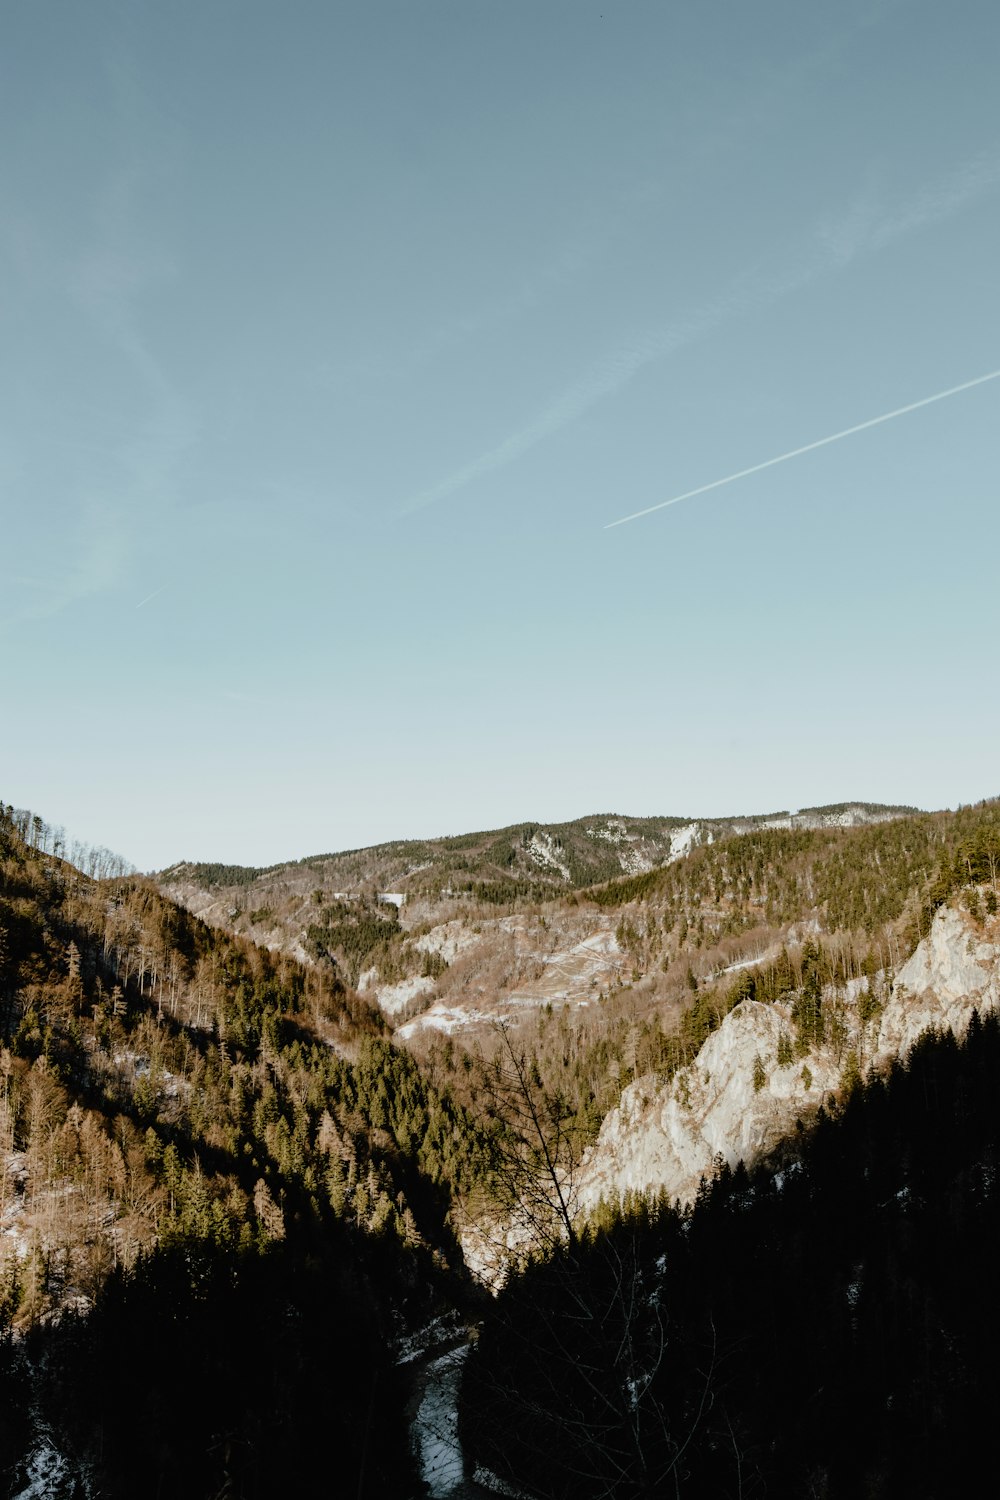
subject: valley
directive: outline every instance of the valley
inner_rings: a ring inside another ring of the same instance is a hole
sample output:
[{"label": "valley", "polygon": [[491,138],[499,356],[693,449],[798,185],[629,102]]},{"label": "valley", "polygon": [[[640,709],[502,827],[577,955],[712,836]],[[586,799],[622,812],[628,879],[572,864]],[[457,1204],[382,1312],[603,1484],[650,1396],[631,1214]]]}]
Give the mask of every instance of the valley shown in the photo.
[{"label": "valley", "polygon": [[[540,1327],[557,1336],[562,1298],[601,1298],[602,1256],[637,1256],[627,1332],[640,1365],[657,1324],[646,1248],[691,1233],[755,1172],[749,1207],[808,1170],[812,1142],[908,1076],[909,1060],[952,1037],[979,1049],[1000,1003],[1000,803],[988,802],[947,814],[851,804],[801,813],[724,820],[596,818],[313,858],[266,870],[184,864],[155,875],[88,875],[64,859],[43,819],[4,808],[0,919],[3,1043],[0,1281],[10,1344],[5,1379],[17,1388],[5,1459],[26,1498],[37,1474],[52,1472],[52,1494],[127,1493],[135,1432],[157,1433],[165,1493],[256,1492],[279,1441],[310,1445],[301,1424],[321,1396],[343,1410],[342,1461],[367,1493],[410,1494],[422,1471],[434,1494],[473,1493],[472,1468],[514,1489],[561,1493],[539,1450],[499,1452],[486,1421],[492,1382],[526,1395],[537,1374],[503,1331],[539,1278],[551,1277]],[[80,1359],[116,1359],[136,1318],[154,1340],[168,1301],[181,1310],[179,1330],[204,1340],[206,1393],[224,1340],[231,1406],[207,1400],[212,1429],[227,1433],[204,1468],[205,1430],[173,1416],[180,1343],[148,1384],[126,1393],[109,1366],[101,1379],[118,1415],[80,1402],[56,1415]],[[626,1421],[629,1381],[683,1411],[697,1382],[665,1395],[659,1358],[641,1378],[598,1355],[606,1410],[587,1416],[588,1432]],[[237,1327],[248,1295],[270,1309],[259,1332],[274,1361],[277,1423],[260,1423]],[[320,1378],[283,1321],[285,1305],[344,1350]],[[661,1428],[646,1433],[616,1494],[638,1494],[643,1463],[671,1461]],[[437,1326],[454,1331],[423,1356],[416,1389],[399,1354]],[[709,1476],[716,1429],[687,1413]],[[606,1317],[624,1317],[620,1275]],[[586,1485],[606,1483],[603,1448]]]}]

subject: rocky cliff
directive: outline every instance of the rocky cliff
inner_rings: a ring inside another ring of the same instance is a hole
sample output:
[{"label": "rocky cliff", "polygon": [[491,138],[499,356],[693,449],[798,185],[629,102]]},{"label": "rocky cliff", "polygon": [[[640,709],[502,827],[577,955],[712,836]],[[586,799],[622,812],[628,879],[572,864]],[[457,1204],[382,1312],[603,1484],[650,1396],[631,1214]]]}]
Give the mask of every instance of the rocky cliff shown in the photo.
[{"label": "rocky cliff", "polygon": [[974,1007],[983,1012],[1000,1004],[1000,920],[977,923],[964,913],[948,907],[936,913],[930,932],[892,981],[866,991],[859,983],[824,998],[831,1017],[823,1046],[793,1050],[790,1006],[746,1002],[734,1009],[703,1046],[693,1064],[663,1086],[653,1074],[634,1081],[605,1120],[598,1139],[585,1158],[579,1181],[579,1203],[584,1209],[627,1193],[665,1190],[670,1197],[688,1202],[719,1157],[731,1165],[759,1157],[795,1129],[797,1119],[805,1118],[841,1087],[852,1068],[882,1067],[905,1053],[930,1026],[963,1032]]}]

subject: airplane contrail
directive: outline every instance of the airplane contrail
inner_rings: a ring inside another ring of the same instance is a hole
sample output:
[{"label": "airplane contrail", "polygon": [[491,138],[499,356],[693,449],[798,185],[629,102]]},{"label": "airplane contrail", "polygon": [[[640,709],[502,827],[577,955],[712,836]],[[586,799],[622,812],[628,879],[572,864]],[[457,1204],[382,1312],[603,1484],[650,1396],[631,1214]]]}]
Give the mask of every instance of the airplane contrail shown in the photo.
[{"label": "airplane contrail", "polygon": [[938,402],[985,383],[1000,378],[1000,369],[998,369],[855,425],[742,470],[606,524],[603,529],[612,529],[734,482],[862,431],[869,429],[926,406]]},{"label": "airplane contrail", "polygon": [[156,597],[165,590],[168,585],[165,583],[144,598],[136,604],[135,609],[139,609]]}]

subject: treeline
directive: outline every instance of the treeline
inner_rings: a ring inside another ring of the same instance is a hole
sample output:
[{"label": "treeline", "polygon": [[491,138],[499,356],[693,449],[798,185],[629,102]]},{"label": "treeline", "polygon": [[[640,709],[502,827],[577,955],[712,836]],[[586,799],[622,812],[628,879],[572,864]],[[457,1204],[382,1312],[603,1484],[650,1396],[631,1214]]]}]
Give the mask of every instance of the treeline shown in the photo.
[{"label": "treeline", "polygon": [[910,816],[919,814],[921,810],[915,806],[861,802],[854,801],[829,804],[816,807],[806,807],[798,809],[796,816],[800,817],[813,816],[837,816],[859,809],[863,812],[872,815]]},{"label": "treeline", "polygon": [[971,907],[973,916],[980,917],[978,888],[984,885],[983,907],[987,915],[996,915],[1000,885],[1000,804],[993,803],[989,810],[992,815],[978,821],[942,860],[938,873],[921,908],[916,924],[919,936],[928,930],[935,911],[959,891],[971,889],[976,892]]},{"label": "treeline", "polygon": [[18,809],[0,802],[0,837],[5,831],[12,834],[36,854],[46,854],[67,861],[92,878],[106,878],[134,873],[134,867],[120,855],[102,846],[94,846],[80,840],[70,839],[62,826],[49,824],[38,814],[28,809]]},{"label": "treeline", "polygon": [[992,1372],[1000,1327],[1000,1297],[993,1265],[1000,1226],[1000,1113],[994,1084],[1000,1067],[1000,1026],[975,1016],[964,1041],[929,1034],[888,1077],[858,1084],[836,1119],[821,1113],[812,1134],[752,1173],[723,1169],[685,1213],[663,1202],[606,1211],[588,1232],[511,1281],[487,1315],[463,1387],[463,1429],[469,1454],[516,1488],[547,1497],[733,1496],[940,1497],[976,1492],[992,1461]]},{"label": "treeline", "polygon": [[254,884],[262,876],[273,873],[283,867],[279,865],[268,867],[251,867],[215,862],[181,862],[161,872],[159,878],[165,882],[189,881],[198,887],[208,890],[221,887],[247,887]]},{"label": "treeline", "polygon": [[872,935],[903,917],[909,907],[914,913],[941,872],[961,862],[961,849],[980,840],[995,841],[1000,824],[1000,804],[995,799],[954,813],[920,814],[862,827],[809,830],[762,829],[697,848],[684,861],[588,891],[586,898],[607,909],[644,901],[665,909],[667,920],[691,926],[706,909],[737,908],[775,926],[800,919],[808,912],[818,912],[827,931],[861,931]]}]

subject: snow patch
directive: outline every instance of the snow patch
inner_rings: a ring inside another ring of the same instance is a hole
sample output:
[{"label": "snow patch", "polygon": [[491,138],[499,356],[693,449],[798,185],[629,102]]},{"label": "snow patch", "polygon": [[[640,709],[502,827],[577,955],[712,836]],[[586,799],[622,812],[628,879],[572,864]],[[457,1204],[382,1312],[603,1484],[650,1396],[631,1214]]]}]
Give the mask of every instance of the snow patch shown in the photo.
[{"label": "snow patch", "polygon": [[[41,1434],[24,1465],[23,1478],[26,1482],[23,1488],[11,1492],[13,1500],[49,1500],[64,1493],[79,1493],[71,1483],[73,1478],[68,1461],[58,1450],[47,1434]],[[89,1484],[83,1493],[90,1494]]]},{"label": "snow patch", "polygon": [[588,836],[609,843],[618,849],[620,866],[624,874],[633,875],[645,873],[654,868],[655,862],[651,860],[637,848],[631,847],[641,842],[640,834],[629,832],[627,824],[621,819],[609,819],[604,827],[588,827],[586,831]]},{"label": "snow patch", "polygon": [[717,971],[717,977],[728,974],[756,967],[763,963],[771,961],[779,955],[780,948],[775,947],[764,951],[754,956],[737,961]]},{"label": "snow patch", "polygon": [[511,1497],[511,1500],[531,1500],[527,1493],[517,1488],[513,1485],[483,1466],[477,1464],[473,1474],[474,1483],[480,1487],[500,1496]]},{"label": "snow patch", "polygon": [[442,1500],[455,1494],[464,1485],[464,1461],[458,1433],[458,1394],[463,1364],[470,1348],[465,1344],[432,1362],[425,1375],[425,1387],[413,1424],[413,1432],[422,1475],[433,1500]]},{"label": "snow patch", "polygon": [[462,1028],[482,1022],[494,1023],[510,1018],[493,1012],[455,1006],[434,1005],[425,1013],[400,1027],[395,1034],[400,1040],[407,1040],[422,1029],[432,1029],[448,1034]]},{"label": "snow patch", "polygon": [[429,1355],[433,1350],[447,1342],[453,1345],[456,1341],[466,1337],[466,1329],[455,1310],[449,1310],[401,1337],[395,1346],[395,1361],[397,1365],[404,1365]]},{"label": "snow patch", "polygon": [[588,827],[586,831],[589,836],[612,844],[617,846],[636,837],[628,834],[627,826],[623,821],[610,818],[604,828]]}]

